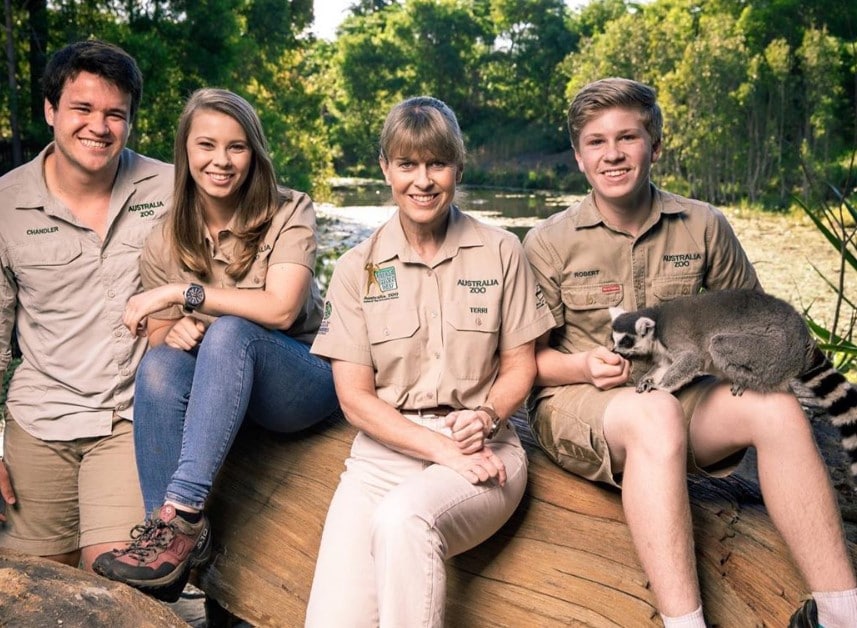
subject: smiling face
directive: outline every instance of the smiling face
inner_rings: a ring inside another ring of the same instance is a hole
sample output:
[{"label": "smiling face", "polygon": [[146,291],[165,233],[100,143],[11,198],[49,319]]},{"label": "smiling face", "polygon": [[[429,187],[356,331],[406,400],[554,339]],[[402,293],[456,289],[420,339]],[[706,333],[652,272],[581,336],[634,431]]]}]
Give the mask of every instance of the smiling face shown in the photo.
[{"label": "smiling face", "polygon": [[645,126],[642,114],[634,109],[614,107],[606,109],[583,125],[575,155],[579,169],[584,173],[593,190],[597,206],[603,211],[611,211],[625,214],[648,210],[650,201],[649,177],[651,165],[659,159],[661,145],[654,146],[650,135]]},{"label": "smiling face", "polygon": [[460,178],[459,169],[456,165],[435,159],[429,156],[405,155],[397,155],[388,160],[381,158],[380,162],[386,181],[390,185],[394,201],[399,209],[400,220],[406,230],[432,230],[444,224],[455,195],[456,186]]},{"label": "smiling face", "polygon": [[246,181],[252,166],[253,154],[242,126],[231,116],[213,110],[201,109],[194,114],[190,127],[186,144],[189,172],[197,187],[198,192],[205,207],[220,212],[234,212],[242,185]]},{"label": "smiling face", "polygon": [[59,172],[78,172],[87,177],[113,176],[118,168],[120,154],[127,142],[130,130],[131,95],[99,76],[86,72],[80,72],[76,77],[67,81],[55,109],[47,99],[44,106],[46,122],[53,127],[56,150],[54,154],[55,164]]}]

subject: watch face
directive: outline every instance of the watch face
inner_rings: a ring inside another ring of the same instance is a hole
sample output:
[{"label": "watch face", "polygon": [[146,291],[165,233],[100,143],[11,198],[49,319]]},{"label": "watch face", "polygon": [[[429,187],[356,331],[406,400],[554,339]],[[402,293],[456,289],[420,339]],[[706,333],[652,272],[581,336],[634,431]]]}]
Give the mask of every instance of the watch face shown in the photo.
[{"label": "watch face", "polygon": [[191,310],[192,310],[198,307],[203,303],[205,296],[204,289],[199,284],[190,284],[185,291],[185,308]]}]

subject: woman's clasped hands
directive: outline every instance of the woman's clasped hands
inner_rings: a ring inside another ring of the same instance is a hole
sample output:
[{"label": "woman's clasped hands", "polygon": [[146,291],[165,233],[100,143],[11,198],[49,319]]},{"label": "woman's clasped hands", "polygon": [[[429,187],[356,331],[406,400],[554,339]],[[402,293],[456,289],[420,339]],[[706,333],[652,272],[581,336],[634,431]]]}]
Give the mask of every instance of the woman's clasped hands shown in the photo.
[{"label": "woman's clasped hands", "polygon": [[506,483],[506,471],[505,466],[486,441],[486,435],[489,428],[484,421],[480,412],[466,409],[450,413],[445,419],[445,423],[450,432],[450,437],[455,443],[459,451],[457,456],[454,456],[445,464],[455,470],[475,485],[495,478],[501,487]]}]

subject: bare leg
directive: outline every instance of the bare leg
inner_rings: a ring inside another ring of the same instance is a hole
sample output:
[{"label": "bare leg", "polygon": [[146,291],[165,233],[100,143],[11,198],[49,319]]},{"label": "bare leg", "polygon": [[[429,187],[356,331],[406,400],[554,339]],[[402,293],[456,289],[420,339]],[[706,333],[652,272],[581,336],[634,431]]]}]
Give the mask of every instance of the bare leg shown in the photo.
[{"label": "bare leg", "polygon": [[748,391],[739,397],[732,396],[726,386],[719,386],[698,406],[691,423],[691,442],[698,461],[702,464],[713,462],[740,447],[751,445],[757,448],[759,480],[769,515],[786,542],[800,571],[812,591],[839,591],[855,588],[855,577],[847,551],[839,510],[826,467],[817,449],[809,422],[795,397],[787,393],[760,394]]},{"label": "bare leg", "polygon": [[629,389],[628,394],[616,397],[605,412],[604,427],[615,471],[623,471],[623,507],[637,553],[655,595],[659,611],[664,615],[678,616],[693,612],[701,604],[695,558],[686,474],[687,430],[683,412],[677,400],[670,395],[657,391],[641,395]]}]

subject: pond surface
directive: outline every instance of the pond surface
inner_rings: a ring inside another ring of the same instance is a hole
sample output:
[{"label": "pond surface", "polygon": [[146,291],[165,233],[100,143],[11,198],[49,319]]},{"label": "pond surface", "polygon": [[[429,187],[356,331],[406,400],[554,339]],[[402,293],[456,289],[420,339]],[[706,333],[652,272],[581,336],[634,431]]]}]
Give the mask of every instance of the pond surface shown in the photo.
[{"label": "pond surface", "polygon": [[[472,188],[460,185],[456,193],[456,202],[461,209],[487,222],[505,227],[521,238],[536,222],[566,207],[578,197],[556,192],[542,191],[505,190],[494,188]],[[334,182],[333,197],[330,204],[351,214],[369,217],[373,212],[380,216],[389,216],[392,212],[392,201],[388,186],[381,181],[370,181],[338,180]],[[379,207],[390,208],[387,212],[376,212]]]}]

